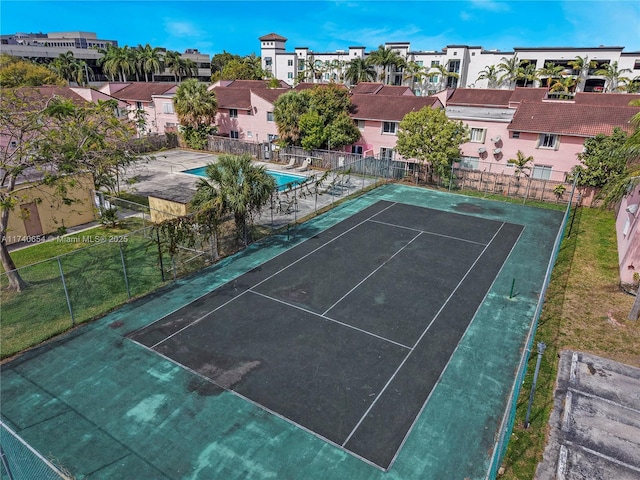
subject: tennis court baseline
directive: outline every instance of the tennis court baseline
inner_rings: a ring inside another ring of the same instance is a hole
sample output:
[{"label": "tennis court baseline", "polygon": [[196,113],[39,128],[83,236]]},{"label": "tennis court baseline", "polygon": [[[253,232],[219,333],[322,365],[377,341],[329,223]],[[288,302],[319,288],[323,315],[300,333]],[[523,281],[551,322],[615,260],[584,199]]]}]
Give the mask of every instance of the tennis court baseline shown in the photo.
[{"label": "tennis court baseline", "polygon": [[131,339],[211,381],[219,391],[230,391],[384,470],[390,467],[483,300],[522,233],[524,226],[392,202],[380,201],[189,304],[130,335]]}]

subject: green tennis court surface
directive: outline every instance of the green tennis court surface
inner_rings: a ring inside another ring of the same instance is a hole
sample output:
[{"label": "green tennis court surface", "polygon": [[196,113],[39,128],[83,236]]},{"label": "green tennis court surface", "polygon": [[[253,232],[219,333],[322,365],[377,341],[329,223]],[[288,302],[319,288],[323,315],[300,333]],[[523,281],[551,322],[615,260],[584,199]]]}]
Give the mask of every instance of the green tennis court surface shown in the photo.
[{"label": "green tennis court surface", "polygon": [[[386,186],[346,204],[280,238],[274,238],[177,285],[125,307],[95,323],[2,366],[2,417],[8,425],[46,456],[50,453],[79,478],[302,478],[335,479],[484,478],[494,441],[561,218],[561,213],[398,186]],[[516,280],[515,295],[509,299],[512,280]]]}]

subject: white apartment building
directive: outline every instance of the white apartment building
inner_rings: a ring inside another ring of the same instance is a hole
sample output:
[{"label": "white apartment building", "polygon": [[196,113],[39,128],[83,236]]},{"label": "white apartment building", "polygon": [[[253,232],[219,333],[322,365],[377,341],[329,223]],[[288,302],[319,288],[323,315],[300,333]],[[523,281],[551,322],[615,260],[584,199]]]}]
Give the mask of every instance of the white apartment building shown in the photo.
[{"label": "white apartment building", "polygon": [[[439,51],[412,51],[409,42],[386,42],[384,46],[395,51],[408,61],[413,61],[431,72],[430,76],[421,81],[406,78],[401,68],[391,74],[391,84],[411,86],[417,95],[426,95],[448,88],[489,88],[488,80],[478,78],[483,70],[515,57],[522,61],[535,65],[536,70],[543,68],[548,62],[565,67],[565,73],[574,73],[568,63],[579,56],[595,62],[596,66],[590,69],[580,89],[587,92],[602,91],[605,87],[606,79],[594,73],[606,64],[617,62],[619,70],[630,69],[632,73],[625,73],[625,77],[632,78],[640,76],[640,52],[624,52],[624,47],[615,46],[609,47],[605,46],[580,48],[570,47],[514,47],[513,51],[485,50],[482,46],[449,45]],[[313,59],[320,72],[305,81],[321,82],[334,80],[341,81],[341,75],[346,69],[351,59],[367,57],[366,47],[361,46],[325,53],[314,52],[305,47],[296,47],[293,52],[287,52],[285,46],[287,39],[274,32],[259,38],[261,45],[262,66],[276,78],[293,85],[301,80],[300,73],[309,69],[309,58]],[[459,78],[449,77],[442,78],[435,68],[443,65],[447,71],[456,73]],[[537,87],[545,80],[537,80],[526,86]],[[521,80],[516,86],[525,86]],[[501,88],[509,88],[507,84]]]}]

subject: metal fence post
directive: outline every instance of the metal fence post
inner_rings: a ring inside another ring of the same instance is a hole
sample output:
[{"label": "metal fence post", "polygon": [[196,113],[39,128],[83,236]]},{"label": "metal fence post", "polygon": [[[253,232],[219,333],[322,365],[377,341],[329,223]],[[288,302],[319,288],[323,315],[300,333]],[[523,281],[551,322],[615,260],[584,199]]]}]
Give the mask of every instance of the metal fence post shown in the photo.
[{"label": "metal fence post", "polygon": [[539,372],[542,356],[542,355],[547,345],[540,341],[537,346],[538,348],[538,356],[536,364],[530,397],[525,420],[524,428],[528,428],[530,424],[530,414],[534,397],[536,387],[537,379]]},{"label": "metal fence post", "polygon": [[58,264],[62,282],[68,307],[71,317],[72,322],[72,326],[75,326],[75,320],[71,303],[63,271],[62,264],[60,258],[61,257],[57,257]]},{"label": "metal fence post", "polygon": [[121,243],[118,243],[122,265],[125,284],[127,292],[128,298],[131,298],[130,288],[128,280],[125,262],[124,254],[123,250],[122,245]]}]

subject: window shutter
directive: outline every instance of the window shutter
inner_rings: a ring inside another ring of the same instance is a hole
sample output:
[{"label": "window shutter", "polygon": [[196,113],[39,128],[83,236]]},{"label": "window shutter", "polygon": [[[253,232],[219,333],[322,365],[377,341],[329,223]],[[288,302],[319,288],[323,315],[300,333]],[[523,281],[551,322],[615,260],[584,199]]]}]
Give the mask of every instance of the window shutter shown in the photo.
[{"label": "window shutter", "polygon": [[558,150],[559,148],[560,139],[560,135],[556,135],[555,137],[554,146],[554,150]]},{"label": "window shutter", "polygon": [[537,141],[536,142],[535,148],[538,149],[540,146],[541,141],[543,134],[539,134],[538,137]]},{"label": "window shutter", "polygon": [[481,142],[484,143],[486,138],[487,129],[483,129],[482,131],[481,138]]}]

